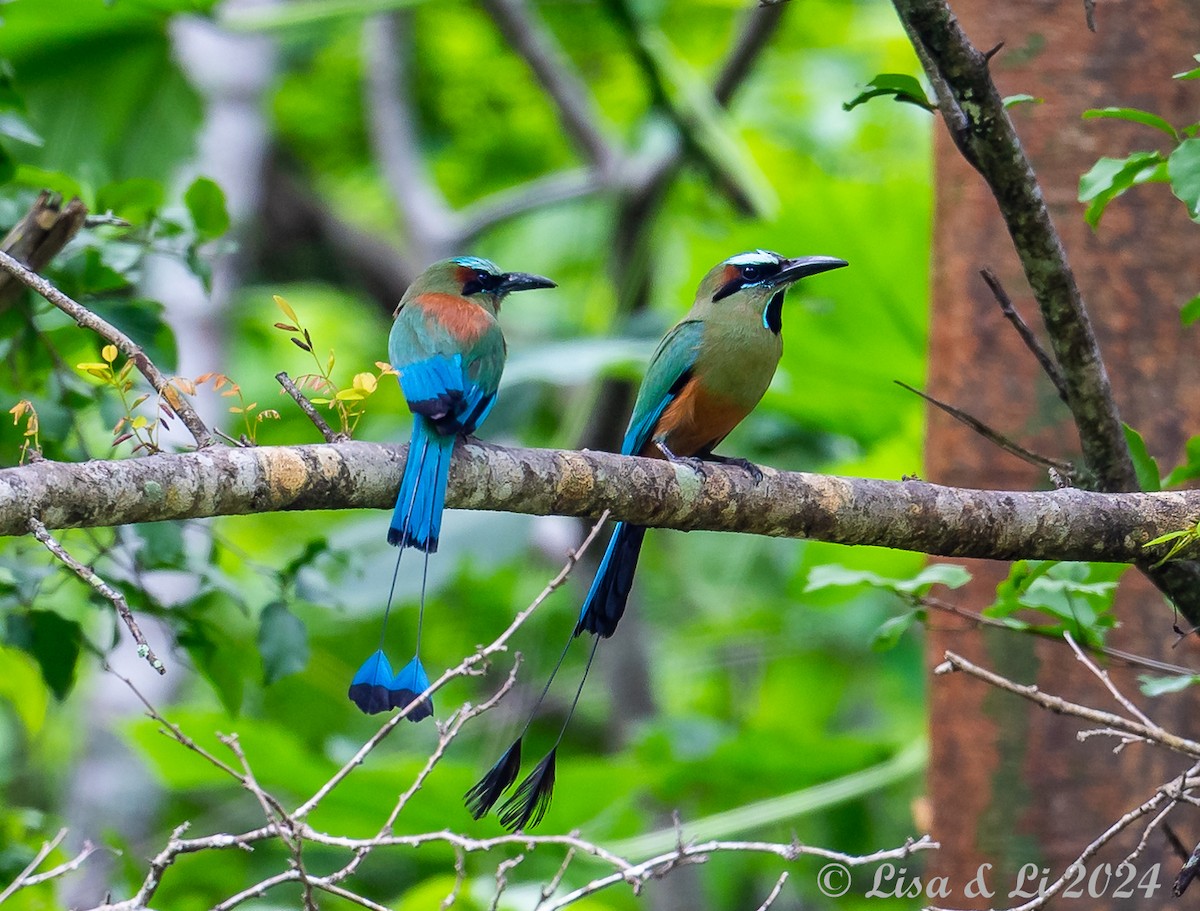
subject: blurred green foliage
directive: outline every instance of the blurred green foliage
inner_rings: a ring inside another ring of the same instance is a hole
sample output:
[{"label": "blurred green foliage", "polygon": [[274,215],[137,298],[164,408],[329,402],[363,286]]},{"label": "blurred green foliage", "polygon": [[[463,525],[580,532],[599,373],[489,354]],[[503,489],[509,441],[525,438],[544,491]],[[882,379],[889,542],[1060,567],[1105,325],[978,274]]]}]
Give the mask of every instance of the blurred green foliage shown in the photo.
[{"label": "blurred green foliage", "polygon": [[[737,216],[704,169],[687,168],[672,185],[648,238],[653,267],[649,311],[617,320],[611,274],[612,199],[586,199],[532,212],[485,232],[471,252],[557,279],[557,293],[514,297],[502,313],[511,356],[501,397],[484,435],[499,442],[575,446],[605,375],[636,379],[655,340],[688,306],[698,278],[720,258],[754,247],[845,257],[853,267],[793,292],[785,314],[785,358],[765,401],[723,450],[779,467],[893,478],[921,471],[922,404],[891,381],[921,382],[925,371],[930,117],[914,106],[875,103],[843,111],[877,72],[916,74],[918,67],[887,4],[877,0],[809,0],[789,14],[728,112],[711,122],[728,162],[744,155],[776,202],[762,218]],[[882,652],[876,632],[910,605],[871,579],[917,579],[924,560],[915,554],[731,535],[657,532],[649,534],[628,628],[601,649],[600,666],[560,755],[558,794],[541,832],[571,831],[607,845],[668,827],[672,810],[721,836],[801,841],[847,852],[873,852],[918,832],[910,805],[921,792],[924,680],[918,629],[892,623]],[[175,690],[163,712],[206,747],[225,756],[213,732],[236,730],[260,781],[286,803],[302,801],[378,727],[344,699],[355,665],[374,647],[394,554],[383,542],[383,515],[282,513],[206,522],[62,534],[64,544],[124,592],[139,615],[153,618]],[[147,251],[167,252],[202,274],[229,221],[220,187],[205,179],[181,188],[174,178],[193,155],[204,105],[171,56],[171,18],[211,6],[180,0],[22,0],[4,6],[0,50],[13,75],[0,85],[0,109],[20,118],[1,131],[0,224],[13,224],[41,186],[67,191],[132,223],[85,230],[48,271],[54,282],[136,338],[164,370],[174,371],[178,345],[167,312],[137,291]],[[73,795],[61,783],[90,746],[78,735],[119,630],[109,607],[30,539],[0,548],[0,888],[67,817]],[[411,9],[415,103],[428,171],[455,206],[578,162],[547,98],[477,4],[425,2]],[[232,25],[268,29],[279,47],[278,71],[265,106],[275,150],[339,217],[402,248],[404,239],[369,147],[363,103],[362,3],[299,5]],[[287,275],[250,272],[220,320],[228,346],[217,365],[258,408],[278,408],[283,419],[258,426],[258,444],[313,442],[315,430],[280,393],[273,374],[311,370],[310,357],[277,328],[276,293],[296,308],[319,359],[336,350],[335,381],[344,388],[385,355],[388,314],[356,288],[328,284],[328,270],[298,262]],[[500,632],[556,571],[579,529],[575,523],[496,514],[450,513],[431,575],[424,658],[444,667]],[[73,365],[98,360],[100,343],[43,303],[28,297],[0,313],[0,399],[33,403],[46,458],[127,457],[110,433],[122,410]],[[128,895],[175,824],[190,819],[194,835],[260,825],[258,806],[212,767],[159,733],[131,697],[121,732],[141,761],[127,771],[158,793],[151,831],[86,833],[124,851],[112,871],[114,896]],[[401,816],[396,830],[498,834],[495,820],[471,821],[460,796],[508,740],[571,625],[586,579],[580,570],[516,638],[525,661],[518,694],[467,730]],[[544,2],[535,6],[589,85],[613,137],[637,144],[663,128],[625,34],[601,5]],[[373,833],[436,743],[430,723],[400,729],[318,809],[312,825],[327,832]],[[688,72],[709,79],[742,21],[741,3],[664,0],[632,6],[672,71],[674,91],[696,94]],[[394,908],[433,908],[453,886],[453,852],[436,847],[375,853],[361,868],[357,888]],[[288,863],[276,848],[189,857],[165,878],[156,906],[199,910]],[[778,860],[733,854],[691,871],[711,908],[752,907],[778,876]],[[640,642],[654,712],[632,720],[611,696],[615,655]],[[357,438],[401,441],[409,423],[396,384],[385,377],[369,401]],[[823,899],[814,885],[818,862],[798,862],[781,907],[886,908],[881,900]],[[563,858],[547,849],[513,870],[503,907],[526,907]],[[470,857],[459,908],[488,907],[498,856]],[[402,573],[391,637],[410,634],[419,574]],[[439,712],[493,691],[508,660],[486,677],[441,692]],[[552,704],[531,730],[530,756],[552,741],[566,704]],[[17,463],[26,426],[0,425],[0,464]],[[611,889],[588,901],[589,908],[637,907],[628,890]],[[52,885],[19,892],[12,908],[47,907]],[[819,587],[812,580],[831,564],[866,575]],[[807,800],[815,787],[846,780],[836,800]],[[312,869],[332,868],[342,853],[311,851]],[[578,860],[565,882],[579,884],[598,868]],[[218,414],[237,402],[201,389]],[[566,680],[582,671],[582,649],[567,658]],[[283,907],[297,895],[283,891],[255,907]],[[230,413],[222,426],[236,437],[242,420]],[[752,807],[734,826],[724,813]]]}]

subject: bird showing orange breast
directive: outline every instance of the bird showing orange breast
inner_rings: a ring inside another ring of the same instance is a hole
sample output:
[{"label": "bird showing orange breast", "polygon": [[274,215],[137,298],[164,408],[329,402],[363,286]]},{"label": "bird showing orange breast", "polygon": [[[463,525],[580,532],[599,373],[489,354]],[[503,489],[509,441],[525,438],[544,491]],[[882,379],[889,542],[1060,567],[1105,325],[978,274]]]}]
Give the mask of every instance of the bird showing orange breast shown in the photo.
[{"label": "bird showing orange breast", "polygon": [[640,455],[660,458],[664,457],[654,442],[661,441],[677,456],[690,456],[710,451],[749,413],[742,403],[705,389],[697,377],[692,376],[662,414]]}]

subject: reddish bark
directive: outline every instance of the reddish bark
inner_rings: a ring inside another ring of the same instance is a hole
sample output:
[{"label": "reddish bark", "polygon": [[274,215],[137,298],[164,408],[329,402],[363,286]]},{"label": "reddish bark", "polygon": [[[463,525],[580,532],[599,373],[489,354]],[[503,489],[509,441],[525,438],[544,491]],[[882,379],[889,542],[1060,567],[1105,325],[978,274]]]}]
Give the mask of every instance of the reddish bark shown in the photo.
[{"label": "reddish bark", "polygon": [[[954,0],[954,10],[977,48],[1005,45],[991,63],[1002,94],[1028,93],[1046,100],[1040,105],[1020,105],[1011,112],[1062,237],[1099,338],[1123,419],[1142,432],[1163,467],[1179,463],[1187,437],[1200,433],[1200,330],[1181,328],[1177,309],[1200,290],[1200,261],[1194,253],[1200,231],[1163,184],[1138,188],[1111,205],[1097,233],[1088,228],[1076,198],[1078,179],[1101,155],[1120,156],[1136,149],[1166,148],[1157,131],[1107,120],[1081,120],[1086,108],[1125,106],[1149,109],[1182,126],[1200,119],[1200,85],[1172,80],[1200,47],[1200,21],[1188,0],[1151,0],[1138,4],[1099,4],[1097,34],[1087,32],[1082,2]],[[930,872],[947,876],[955,897],[938,902],[961,907],[1008,907],[1024,900],[1006,898],[1023,863],[1051,866],[1053,877],[1108,825],[1183,767],[1182,759],[1139,745],[1114,756],[1107,738],[1076,742],[1077,725],[967,679],[953,676],[932,682],[930,791],[935,835],[944,845]],[[987,188],[938,126],[930,391],[1045,456],[1074,459],[1080,451],[1071,421],[1051,384],[1000,312],[977,270],[991,266],[1031,326],[1039,321],[1010,242]],[[1112,710],[1117,707],[1063,645],[1012,635],[949,628],[940,620],[927,638],[931,667],[947,649],[1056,694]],[[927,440],[927,479],[939,483],[1019,489],[1049,485],[1045,474],[1001,451],[938,411],[930,411]],[[1190,666],[1200,665],[1194,638],[1176,648],[1169,606],[1137,612],[1132,607],[1162,598],[1132,571],[1123,582],[1117,612],[1127,620],[1111,641],[1120,648]],[[1155,720],[1190,736],[1197,732],[1194,694],[1149,704]],[[1138,867],[1163,862],[1159,900],[1164,900],[1179,863],[1160,837],[1153,838]],[[970,564],[976,575],[967,607],[986,607],[1004,566]],[[982,863],[991,863],[995,897],[967,899],[962,892]],[[1138,825],[1095,863],[1118,864],[1142,832]],[[1136,674],[1114,667],[1114,677],[1127,694],[1137,696]],[[1181,813],[1178,824],[1184,839],[1200,837],[1200,826]],[[1090,908],[1110,906],[1087,899]]]}]

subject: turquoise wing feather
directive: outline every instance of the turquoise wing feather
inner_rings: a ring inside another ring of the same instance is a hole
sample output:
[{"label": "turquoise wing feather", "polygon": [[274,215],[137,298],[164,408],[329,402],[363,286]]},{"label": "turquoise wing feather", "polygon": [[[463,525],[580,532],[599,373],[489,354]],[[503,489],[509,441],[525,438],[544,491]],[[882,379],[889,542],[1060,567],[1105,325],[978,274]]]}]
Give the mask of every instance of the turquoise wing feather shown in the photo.
[{"label": "turquoise wing feather", "polygon": [[628,428],[620,452],[626,455],[638,454],[649,441],[654,428],[663,412],[687,382],[698,357],[704,330],[703,322],[694,320],[685,320],[676,325],[662,340],[652,357],[638,394]]}]

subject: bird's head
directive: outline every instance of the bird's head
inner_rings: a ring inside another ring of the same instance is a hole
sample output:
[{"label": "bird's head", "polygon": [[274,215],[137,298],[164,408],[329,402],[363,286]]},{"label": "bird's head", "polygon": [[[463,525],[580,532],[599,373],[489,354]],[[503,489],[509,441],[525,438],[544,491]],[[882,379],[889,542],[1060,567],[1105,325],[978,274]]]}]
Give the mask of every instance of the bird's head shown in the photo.
[{"label": "bird's head", "polygon": [[713,315],[726,310],[740,309],[760,316],[763,327],[776,334],[780,333],[782,304],[787,288],[800,279],[849,265],[846,261],[834,257],[818,256],[787,258],[773,252],[761,249],[732,256],[713,267],[699,285],[695,307]]},{"label": "bird's head", "polygon": [[503,272],[490,260],[471,256],[461,256],[440,261],[428,267],[413,283],[405,294],[405,300],[426,293],[440,293],[460,296],[473,300],[494,311],[498,311],[502,299],[510,292],[532,289],[556,287],[556,283],[542,276],[518,272]]}]

